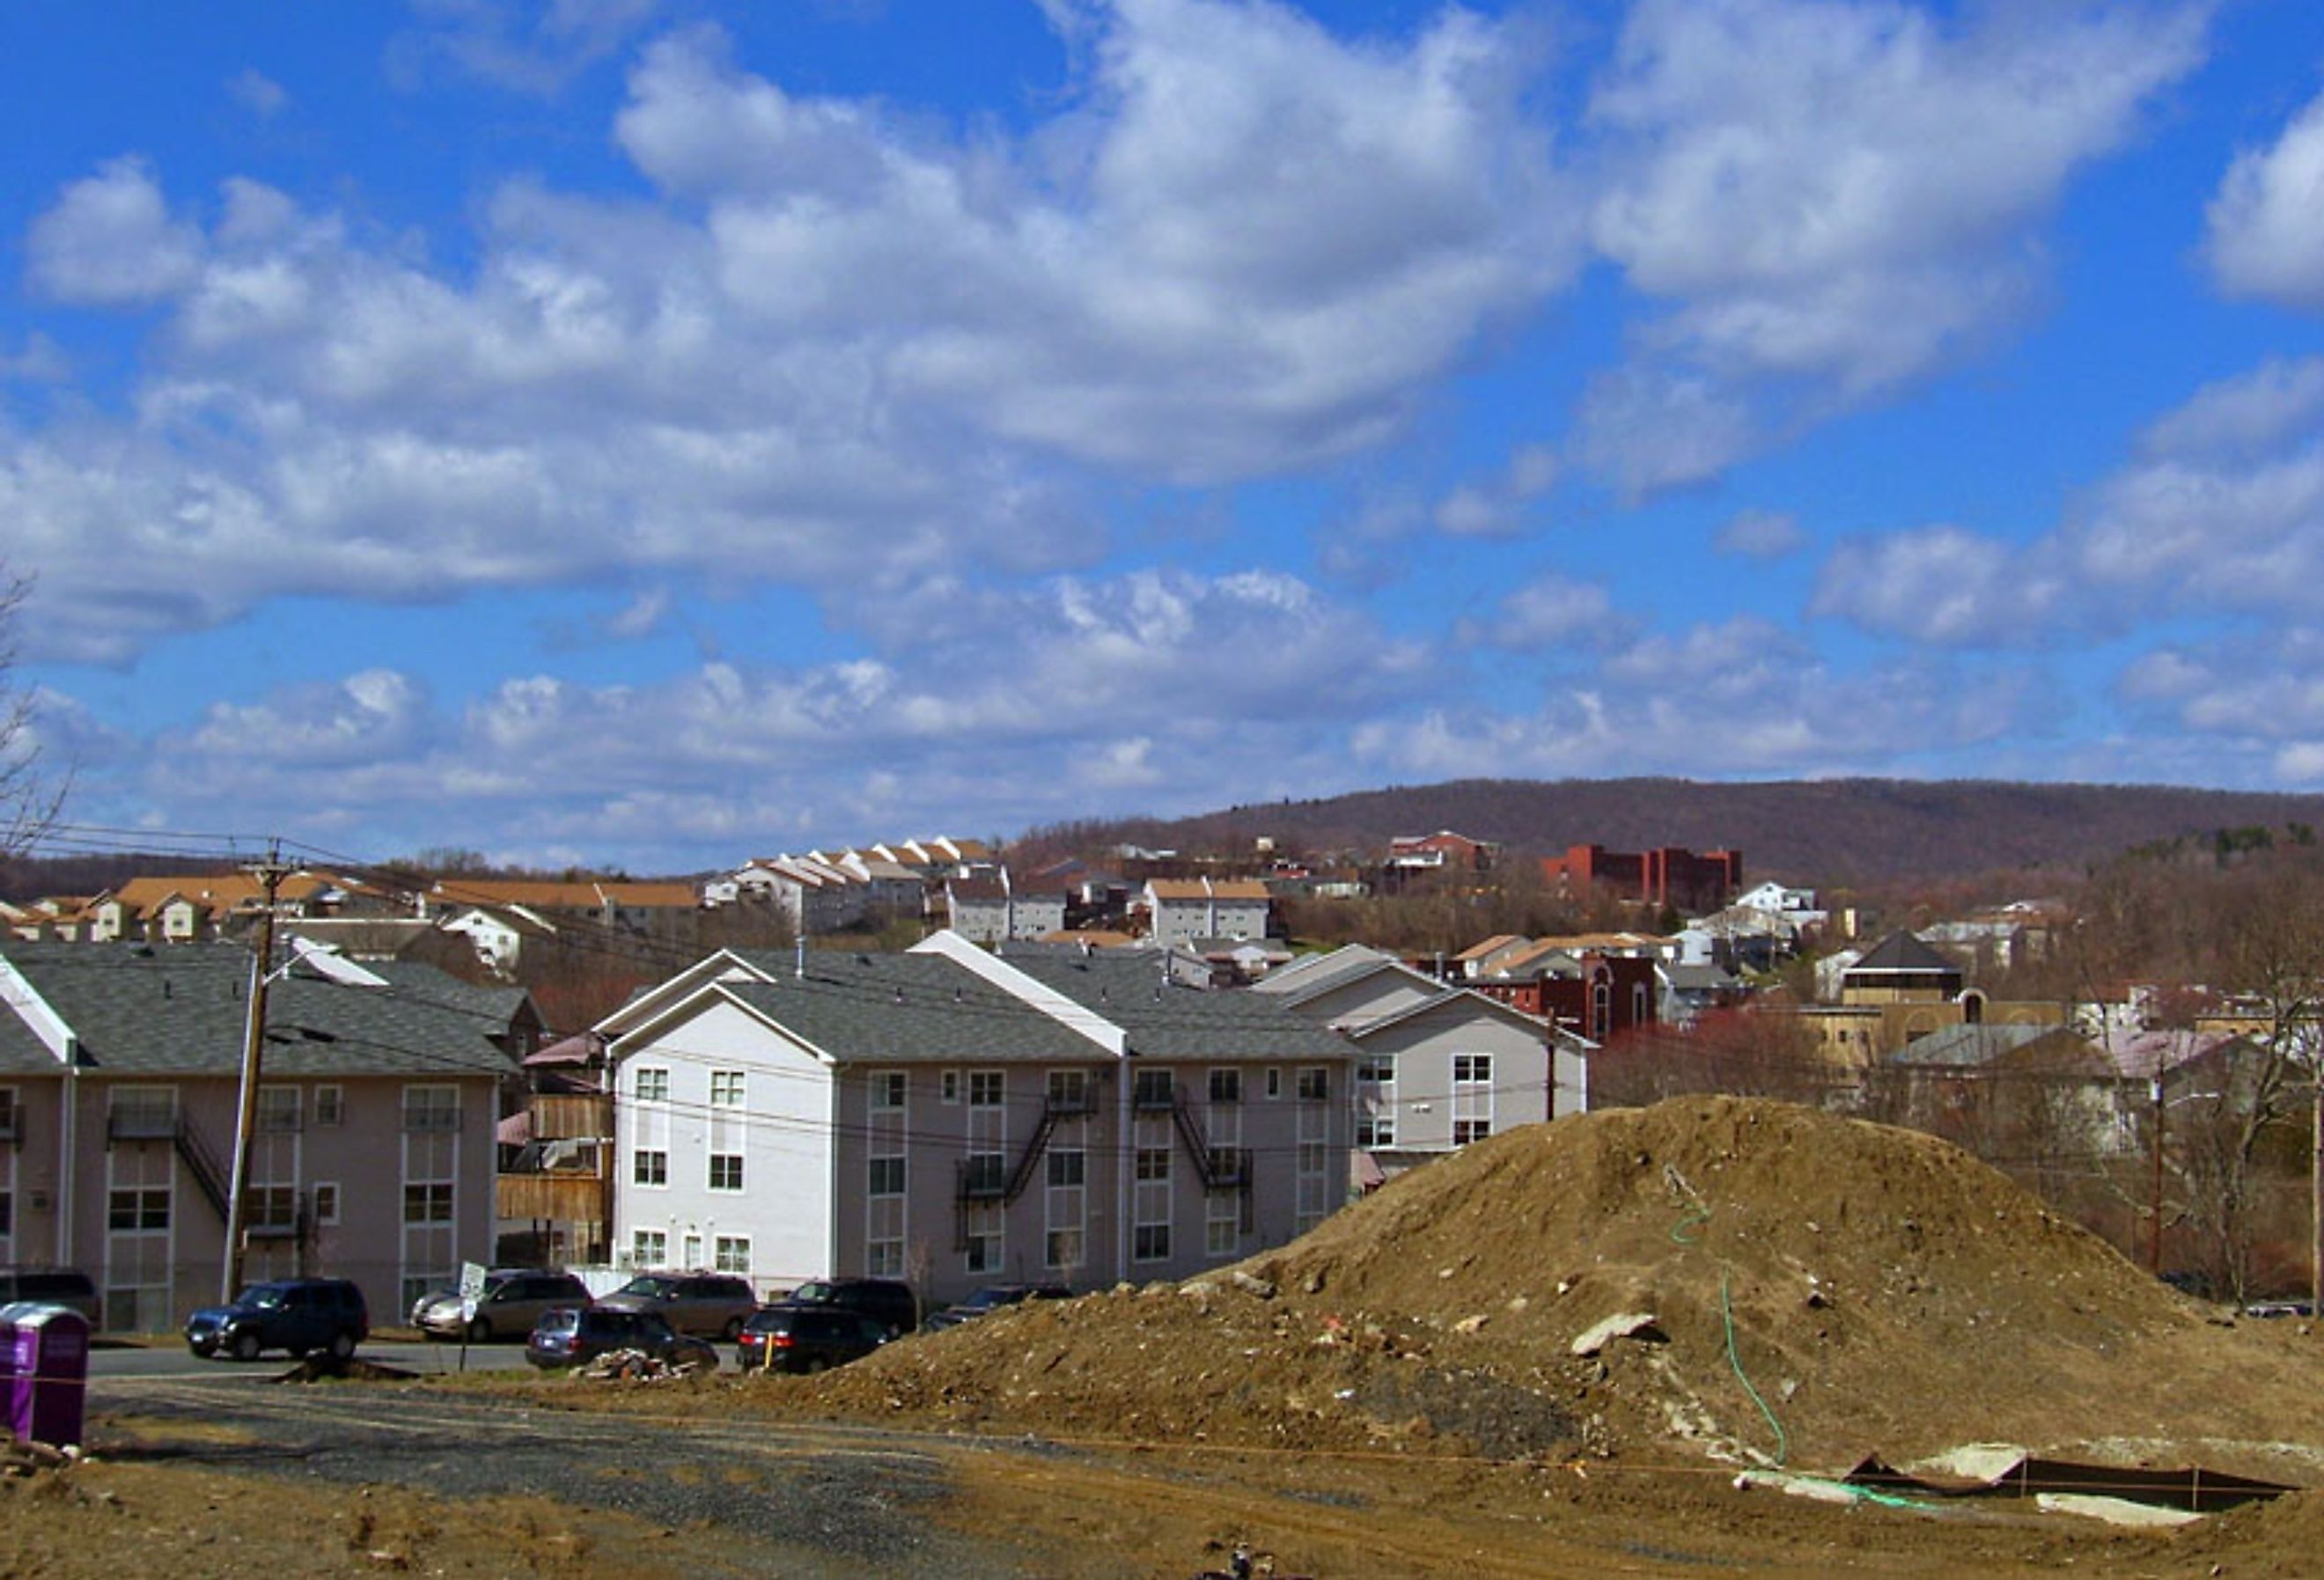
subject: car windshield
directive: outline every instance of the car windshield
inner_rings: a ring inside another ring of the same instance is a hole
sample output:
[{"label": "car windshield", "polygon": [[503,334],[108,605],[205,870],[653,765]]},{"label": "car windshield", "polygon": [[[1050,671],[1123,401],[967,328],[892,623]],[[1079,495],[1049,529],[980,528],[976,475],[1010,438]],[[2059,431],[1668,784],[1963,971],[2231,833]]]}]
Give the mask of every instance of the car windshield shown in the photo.
[{"label": "car windshield", "polygon": [[640,1276],[633,1279],[624,1285],[619,1292],[627,1295],[635,1295],[658,1298],[669,1298],[677,1289],[677,1281],[672,1279],[651,1276]]},{"label": "car windshield", "polygon": [[797,1287],[788,1298],[795,1304],[830,1304],[836,1300],[838,1292],[833,1285],[821,1281],[810,1281]]},{"label": "car windshield", "polygon": [[973,1292],[964,1303],[966,1307],[981,1309],[989,1309],[1018,1302],[1023,1298],[1025,1292],[1019,1289],[998,1287],[988,1287]]},{"label": "car windshield", "polygon": [[246,1288],[238,1298],[238,1304],[266,1308],[278,1308],[287,1304],[287,1291],[279,1285],[263,1284]]}]

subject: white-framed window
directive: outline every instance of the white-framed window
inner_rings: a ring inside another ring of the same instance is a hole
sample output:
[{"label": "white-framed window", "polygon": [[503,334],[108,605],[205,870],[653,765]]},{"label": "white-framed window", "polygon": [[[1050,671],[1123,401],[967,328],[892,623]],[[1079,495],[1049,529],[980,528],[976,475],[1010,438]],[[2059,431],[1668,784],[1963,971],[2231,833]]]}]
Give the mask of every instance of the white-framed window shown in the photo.
[{"label": "white-framed window", "polygon": [[1175,1076],[1169,1068],[1161,1067],[1141,1067],[1134,1072],[1132,1079],[1132,1099],[1134,1107],[1142,1110],[1167,1110],[1175,1105],[1176,1095]]},{"label": "white-framed window", "polygon": [[739,1070],[715,1070],[710,1073],[709,1104],[714,1107],[740,1108],[745,1104],[745,1072]]},{"label": "white-framed window", "polygon": [[689,1270],[702,1268],[704,1256],[704,1243],[702,1236],[696,1233],[687,1233],[683,1239],[683,1266]]},{"label": "white-framed window", "polygon": [[669,1096],[669,1070],[663,1067],[640,1067],[634,1072],[634,1094],[638,1102],[666,1103]]},{"label": "white-framed window", "polygon": [[1170,1224],[1166,1222],[1153,1224],[1139,1223],[1133,1228],[1133,1260],[1139,1262],[1166,1261],[1171,1255]]},{"label": "white-framed window", "polygon": [[335,1227],[340,1224],[340,1187],[336,1181],[319,1181],[311,1187],[315,1224],[318,1227]]},{"label": "white-framed window", "polygon": [[261,1132],[280,1133],[296,1132],[301,1128],[303,1104],[301,1090],[296,1086],[262,1086],[257,1095],[255,1128]]},{"label": "white-framed window", "polygon": [[107,1193],[107,1230],[116,1233],[167,1231],[171,1225],[171,1191],[168,1186],[116,1187]]},{"label": "white-framed window", "polygon": [[1140,1145],[1136,1150],[1135,1171],[1137,1180],[1140,1182],[1154,1181],[1167,1182],[1171,1176],[1171,1150],[1167,1146],[1149,1147]]},{"label": "white-framed window", "polygon": [[751,1241],[748,1236],[717,1235],[714,1243],[714,1270],[719,1272],[747,1275],[751,1270]]},{"label": "white-framed window", "polygon": [[873,1197],[901,1196],[906,1192],[906,1157],[898,1155],[873,1157],[868,1160],[867,1192]]},{"label": "white-framed window", "polygon": [[459,1089],[450,1085],[406,1085],[402,1094],[402,1127],[407,1133],[456,1132],[460,1125]]},{"label": "white-framed window", "polygon": [[871,1106],[874,1111],[890,1112],[900,1110],[906,1106],[908,1089],[907,1072],[900,1070],[880,1070],[872,1072],[870,1078]]},{"label": "white-framed window", "polygon": [[1213,1106],[1238,1104],[1242,1100],[1242,1070],[1233,1067],[1212,1067],[1208,1073],[1209,1101]]},{"label": "white-framed window", "polygon": [[178,1112],[176,1089],[170,1086],[115,1086],[108,1095],[108,1134],[115,1139],[169,1139],[175,1133]]},{"label": "white-framed window", "polygon": [[1001,1203],[981,1203],[972,1205],[967,1213],[964,1261],[964,1270],[972,1275],[993,1273],[1003,1270],[1005,1243],[1005,1212]]},{"label": "white-framed window", "polygon": [[640,1148],[633,1154],[633,1185],[647,1187],[666,1187],[669,1179],[669,1154],[666,1150]]},{"label": "white-framed window", "polygon": [[968,1101],[971,1107],[1000,1107],[1005,1103],[1005,1070],[970,1070],[968,1081]]},{"label": "white-framed window", "polygon": [[1267,1098],[1270,1100],[1279,1099],[1282,1094],[1282,1073],[1280,1067],[1269,1067],[1265,1071],[1265,1090]]},{"label": "white-framed window", "polygon": [[636,1229],[632,1234],[632,1264],[641,1269],[658,1269],[668,1265],[668,1234],[660,1230]]},{"label": "white-framed window", "polygon": [[345,1088],[337,1084],[317,1085],[313,1094],[313,1117],[315,1126],[319,1129],[338,1128],[345,1123]]},{"label": "white-framed window", "polygon": [[941,1071],[939,1079],[940,1092],[940,1101],[946,1105],[954,1105],[960,1101],[961,1083],[961,1071],[955,1068],[947,1068]]},{"label": "white-framed window", "polygon": [[1206,1194],[1205,1250],[1211,1257],[1232,1256],[1239,1252],[1240,1240],[1241,1203],[1238,1193],[1231,1191],[1213,1191]]},{"label": "white-framed window", "polygon": [[1089,1072],[1077,1069],[1048,1071],[1047,1077],[1047,1104],[1051,1112],[1068,1114],[1087,1113],[1092,1109]]},{"label": "white-framed window", "polygon": [[1452,1141],[1456,1147],[1484,1139],[1492,1130],[1494,1098],[1492,1087],[1493,1062],[1489,1053],[1454,1054],[1452,1063]]},{"label": "white-framed window", "polygon": [[1329,1067],[1324,1066],[1300,1067],[1297,1072],[1296,1095],[1301,1102],[1328,1102],[1330,1092]]},{"label": "white-framed window", "polygon": [[1455,1085],[1489,1085],[1492,1077],[1492,1059],[1490,1054],[1454,1054],[1452,1061],[1452,1079]]},{"label": "white-framed window", "polygon": [[1134,1169],[1132,1244],[1132,1261],[1148,1263],[1169,1261],[1172,1255],[1172,1221],[1175,1204],[1171,1159],[1174,1141],[1174,1122],[1168,1113],[1140,1113],[1134,1121]]},{"label": "white-framed window", "polygon": [[1393,1113],[1381,1113],[1360,1114],[1356,1120],[1354,1144],[1360,1149],[1371,1150],[1391,1148],[1396,1145],[1396,1125]]},{"label": "white-framed window", "polygon": [[455,1188],[451,1181],[408,1183],[404,1186],[402,1220],[406,1225],[449,1224],[454,1221]]},{"label": "white-framed window", "polygon": [[1457,1118],[1452,1123],[1452,1141],[1454,1145],[1462,1146],[1485,1139],[1489,1133],[1489,1119]]},{"label": "white-framed window", "polygon": [[741,1153],[714,1153],[709,1156],[707,1187],[714,1191],[739,1191],[742,1189],[743,1173],[743,1159]]}]

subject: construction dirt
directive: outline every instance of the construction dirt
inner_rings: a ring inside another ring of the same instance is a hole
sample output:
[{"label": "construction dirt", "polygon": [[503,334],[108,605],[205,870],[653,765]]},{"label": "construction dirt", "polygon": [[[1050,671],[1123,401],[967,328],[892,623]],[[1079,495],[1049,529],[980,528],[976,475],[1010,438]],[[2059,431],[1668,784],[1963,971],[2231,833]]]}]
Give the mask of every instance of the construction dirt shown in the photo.
[{"label": "construction dirt", "polygon": [[[2131,1529],[2014,1499],[1904,1508],[1849,1498],[1830,1483],[1868,1455],[1912,1465],[1969,1445],[1999,1444],[2121,1471],[2188,1466],[2324,1488],[2324,1339],[2303,1322],[2238,1322],[2168,1289],[1965,1154],[1931,1138],[1765,1102],[1696,1097],[1505,1133],[1404,1177],[1292,1246],[1200,1280],[1011,1308],[814,1379],[723,1377],[648,1388],[565,1380],[381,1385],[552,1418],[569,1410],[630,1415],[639,1436],[782,1422],[870,1425],[943,1461],[945,1492],[920,1515],[991,1556],[999,1572],[1189,1575],[1247,1541],[1285,1573],[1374,1575],[1693,1573],[1707,1566],[1766,1574],[2024,1575],[2070,1565],[2156,1576],[2310,1575],[2324,1567],[2324,1492],[2301,1492],[2169,1529]],[[162,1507],[159,1526],[219,1540],[243,1476],[182,1465],[86,1466],[3,1484],[10,1572],[95,1580],[162,1533],[93,1499]],[[521,1505],[380,1490],[435,1545],[401,1558],[437,1572],[551,1573],[586,1549],[591,1574],[659,1573],[652,1541],[543,1487]],[[521,1520],[535,1536],[524,1559],[459,1538]],[[70,1520],[127,1541],[33,1544]],[[399,1564],[346,1542],[352,1566]],[[166,1503],[172,1477],[203,1511]],[[43,1478],[75,1489],[33,1497]]]}]

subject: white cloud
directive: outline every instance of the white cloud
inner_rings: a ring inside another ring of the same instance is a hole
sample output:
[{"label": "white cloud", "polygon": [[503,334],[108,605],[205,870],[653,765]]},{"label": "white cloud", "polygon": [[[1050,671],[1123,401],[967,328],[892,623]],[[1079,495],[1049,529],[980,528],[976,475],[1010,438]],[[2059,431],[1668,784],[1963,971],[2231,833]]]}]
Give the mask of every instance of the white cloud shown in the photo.
[{"label": "white cloud", "polygon": [[1789,513],[1748,508],[1734,515],[1719,529],[1714,538],[1714,550],[1723,554],[1752,559],[1771,560],[1787,558],[1805,547],[1807,537],[1796,516]]},{"label": "white cloud", "polygon": [[391,74],[410,83],[436,61],[511,91],[545,97],[556,94],[582,71],[610,56],[664,11],[663,0],[410,0],[415,23],[390,46]]},{"label": "white cloud", "polygon": [[290,95],[283,87],[254,68],[246,68],[227,80],[226,87],[228,96],[260,119],[271,119],[290,106]]},{"label": "white cloud", "polygon": [[1517,651],[1559,647],[1598,649],[1626,639],[1634,623],[1617,613],[1605,587],[1549,572],[1507,595],[1493,619],[1463,628],[1461,634],[1467,640]]},{"label": "white cloud", "polygon": [[1561,468],[1554,450],[1543,445],[1524,445],[1514,450],[1499,474],[1457,486],[1438,502],[1430,515],[1438,531],[1454,537],[1507,537],[1517,535],[1525,526],[1526,508],[1554,486]]},{"label": "white cloud", "polygon": [[2054,624],[2070,607],[2066,587],[2016,546],[1950,525],[1932,526],[1845,541],[1835,549],[1819,575],[1810,608],[1813,614],[1842,618],[1866,630],[1936,645],[2015,645],[2040,642],[2056,634]]},{"label": "white cloud", "polygon": [[1505,713],[1476,706],[1366,722],[1352,735],[1352,750],[1369,768],[1403,777],[1568,776],[1642,773],[1820,775],[1895,767],[1903,758],[1941,762],[1950,753],[1987,744],[2037,716],[2043,706],[2036,678],[2019,670],[1966,678],[1943,666],[1917,663],[1853,673],[1832,670],[1794,637],[1759,620],[1746,618],[1639,639],[1586,679],[1552,682],[1535,711]]},{"label": "white cloud", "polygon": [[27,240],[28,274],[35,287],[58,300],[79,304],[134,306],[166,298],[194,281],[201,265],[202,240],[195,226],[171,218],[161,189],[143,162],[126,158],[108,162],[96,174],[69,185],[32,225]]},{"label": "white cloud", "polygon": [[2324,97],[2305,106],[2272,146],[2239,152],[2208,209],[2208,253],[2214,276],[2229,294],[2263,298],[2301,309],[2324,308]]},{"label": "white cloud", "polygon": [[[1698,481],[1729,464],[1740,448],[1868,399],[1964,352],[2024,310],[2041,280],[2036,228],[2076,169],[2120,147],[2135,131],[2140,104],[2200,60],[2207,6],[1992,7],[1951,23],[1900,4],[1838,5],[1825,0],[1642,0],[1627,19],[1615,60],[1589,107],[1608,169],[1592,221],[1595,242],[1642,294],[1672,304],[1666,316],[1635,337],[1643,371],[1593,389],[1583,408],[1584,456],[1631,490]],[[1748,399],[1754,420],[1724,424],[1725,445],[1692,444],[1655,463],[1656,414],[1671,402],[1640,396],[1707,377],[1714,387],[1692,405],[1711,410]]]}]

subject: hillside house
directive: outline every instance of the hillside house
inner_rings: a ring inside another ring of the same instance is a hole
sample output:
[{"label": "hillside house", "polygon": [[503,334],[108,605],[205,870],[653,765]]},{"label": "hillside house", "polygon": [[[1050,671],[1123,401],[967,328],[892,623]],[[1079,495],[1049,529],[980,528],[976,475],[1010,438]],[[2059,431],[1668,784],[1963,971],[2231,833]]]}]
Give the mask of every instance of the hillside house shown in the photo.
[{"label": "hillside house", "polygon": [[1142,904],[1148,918],[1149,938],[1165,947],[1189,946],[1195,940],[1259,938],[1269,935],[1274,899],[1265,883],[1255,880],[1223,880],[1206,877],[1192,880],[1149,879],[1143,892]]}]

